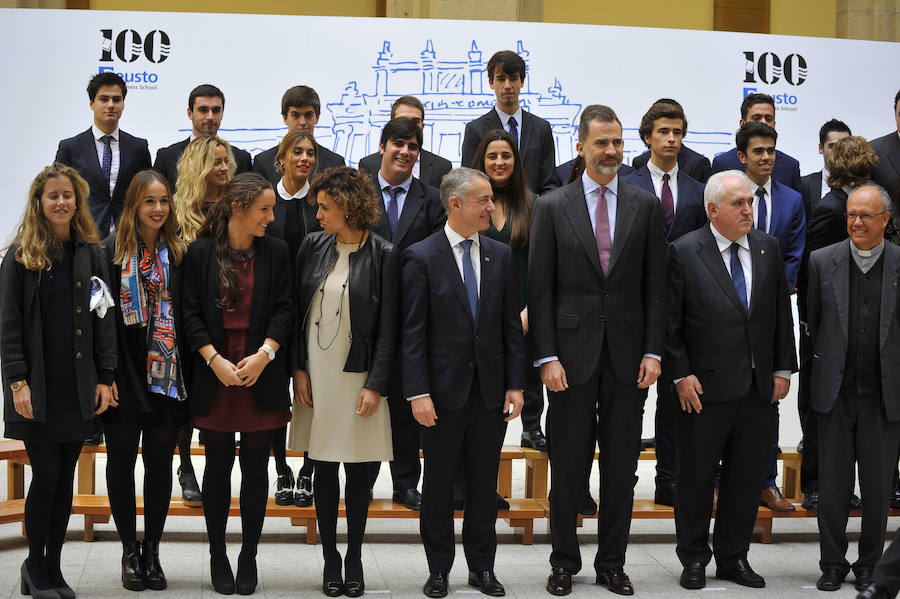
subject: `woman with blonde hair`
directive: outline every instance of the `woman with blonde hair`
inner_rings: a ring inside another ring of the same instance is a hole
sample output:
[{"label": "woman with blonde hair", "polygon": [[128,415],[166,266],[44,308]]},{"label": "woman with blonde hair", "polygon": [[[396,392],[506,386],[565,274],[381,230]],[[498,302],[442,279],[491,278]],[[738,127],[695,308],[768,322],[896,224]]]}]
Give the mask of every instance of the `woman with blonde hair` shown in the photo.
[{"label": "woman with blonde hair", "polygon": [[60,557],[71,510],[74,473],[83,440],[95,431],[94,417],[110,406],[116,359],[115,326],[106,281],[106,261],[87,205],[88,185],[75,169],[56,163],[43,169],[31,184],[23,219],[0,267],[0,356],[3,378],[5,437],[23,440],[33,472],[25,506],[25,523],[29,552],[21,568],[21,591],[38,599],[75,598],[75,594],[62,577]]},{"label": "woman with blonde hair", "polygon": [[[177,305],[174,299],[179,266],[186,251],[186,244],[179,238],[168,182],[161,173],[145,169],[134,176],[126,193],[123,211],[116,233],[102,242],[110,264],[112,295],[116,304],[118,362],[113,393],[118,404],[103,415],[107,449],[107,483],[112,513],[123,546],[122,567],[122,587],[133,591],[166,589],[167,582],[159,561],[159,545],[168,511],[172,488],[171,465],[180,427],[190,419],[186,403],[184,368],[176,331]],[[144,505],[144,542],[136,540],[135,464],[140,445],[144,467],[143,487]]]}]

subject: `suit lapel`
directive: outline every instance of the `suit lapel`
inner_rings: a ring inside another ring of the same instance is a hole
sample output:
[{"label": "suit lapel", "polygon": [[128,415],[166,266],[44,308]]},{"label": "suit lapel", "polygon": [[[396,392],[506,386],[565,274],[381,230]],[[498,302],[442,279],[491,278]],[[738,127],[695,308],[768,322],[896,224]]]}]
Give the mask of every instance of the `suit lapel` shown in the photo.
[{"label": "suit lapel", "polygon": [[116,181],[112,194],[115,195],[115,193],[118,189],[120,184],[124,182],[126,176],[124,176],[126,168],[130,165],[131,153],[132,147],[129,139],[127,139],[123,132],[120,129],[119,134],[118,148],[120,156],[119,161],[118,175]]},{"label": "suit lapel", "polygon": [[[87,161],[94,176],[101,181],[105,181],[102,173],[102,169],[97,152],[96,143],[94,139],[92,130],[88,129],[85,133],[81,141],[82,150],[88,158]],[[102,192],[106,196],[109,192],[108,187]]]},{"label": "suit lapel", "polygon": [[403,209],[398,218],[397,228],[393,236],[392,242],[396,245],[400,244],[418,214],[424,206],[424,192],[420,184],[414,178],[404,201]]},{"label": "suit lapel", "polygon": [[522,123],[519,123],[519,146],[520,154],[523,154],[525,149],[529,147],[528,144],[530,141],[530,134],[533,128],[525,125],[525,123],[531,118],[531,114],[527,112],[523,109],[522,114]]},{"label": "suit lapel", "polygon": [[471,312],[464,284],[452,250],[446,235],[441,235],[438,241],[438,260],[460,303],[471,324],[474,326],[474,322]]},{"label": "suit lapel", "polygon": [[845,340],[848,340],[848,327],[849,315],[848,311],[849,303],[849,243],[846,242],[837,248],[833,258],[834,262],[834,266],[831,278],[831,282],[841,327]]},{"label": "suit lapel", "polygon": [[492,252],[486,248],[483,242],[485,235],[481,234],[479,237],[480,259],[479,309],[476,329],[484,313],[482,306],[489,305],[492,300],[495,291],[494,280],[494,275],[495,271],[494,267],[495,261]]},{"label": "suit lapel", "polygon": [[637,208],[630,195],[620,181],[618,189],[616,219],[615,236],[613,240],[609,264],[609,272],[611,273],[615,266],[629,235],[635,219]]},{"label": "suit lapel", "polygon": [[433,166],[433,157],[424,151],[421,151],[419,157],[419,179],[424,182],[429,182]]},{"label": "suit lapel", "polygon": [[577,237],[598,275],[603,276],[599,260],[599,255],[595,238],[591,226],[591,221],[588,213],[582,185],[580,179],[567,186],[563,209]]},{"label": "suit lapel", "polygon": [[384,201],[384,196],[379,186],[379,181],[376,173],[371,177],[380,208],[379,222],[371,229],[384,238],[390,240],[391,236],[390,226],[387,215],[386,208]]},{"label": "suit lapel", "polygon": [[779,188],[779,184],[773,178],[771,188],[771,194],[769,198],[769,221],[768,228],[772,236],[776,236],[778,224],[782,215],[780,213],[780,209],[782,204],[781,200],[781,191]]},{"label": "suit lapel", "polygon": [[894,150],[886,153],[888,159],[892,164],[895,171],[900,175],[900,137],[899,138],[895,131],[890,138],[890,143]]},{"label": "suit lapel", "polygon": [[750,302],[750,311],[752,312],[757,304],[756,292],[764,286],[760,283],[767,277],[769,265],[765,257],[765,251],[758,243],[755,234],[748,234],[748,242],[750,247],[752,280],[751,281],[751,289],[748,290]]},{"label": "suit lapel", "polygon": [[697,250],[699,257],[725,294],[735,305],[741,311],[746,315],[746,309],[743,303],[738,296],[731,278],[727,270],[715,239],[710,229],[711,225],[707,225],[705,238],[701,242]]},{"label": "suit lapel", "polygon": [[898,271],[900,271],[900,254],[894,251],[890,243],[885,243],[882,283],[880,325],[880,348],[883,348],[896,310]]}]

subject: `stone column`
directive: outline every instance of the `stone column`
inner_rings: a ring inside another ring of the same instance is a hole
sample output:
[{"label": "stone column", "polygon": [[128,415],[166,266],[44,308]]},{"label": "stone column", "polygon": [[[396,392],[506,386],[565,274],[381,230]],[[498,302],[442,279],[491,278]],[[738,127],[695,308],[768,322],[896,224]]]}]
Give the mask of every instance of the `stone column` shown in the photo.
[{"label": "stone column", "polygon": [[466,19],[515,21],[541,21],[543,17],[543,0],[495,0],[488,2],[481,0],[386,0],[385,17],[400,18]]},{"label": "stone column", "polygon": [[843,38],[882,41],[900,41],[900,0],[837,0],[836,29],[837,37]]}]

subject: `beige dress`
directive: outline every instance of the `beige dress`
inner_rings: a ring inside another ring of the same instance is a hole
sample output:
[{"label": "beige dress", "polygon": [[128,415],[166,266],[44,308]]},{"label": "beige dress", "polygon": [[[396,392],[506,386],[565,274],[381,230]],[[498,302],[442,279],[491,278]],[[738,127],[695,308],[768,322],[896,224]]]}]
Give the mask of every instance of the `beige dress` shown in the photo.
[{"label": "beige dress", "polygon": [[308,451],[311,459],[332,462],[356,462],[388,461],[393,459],[388,402],[383,398],[375,414],[367,418],[355,415],[358,399],[367,377],[367,373],[343,372],[350,347],[350,321],[349,290],[344,288],[348,280],[350,254],[358,248],[357,244],[336,243],[339,258],[312,299],[306,323],[308,358],[307,367],[311,382],[314,407],[310,409],[294,405],[288,447],[298,451]]}]

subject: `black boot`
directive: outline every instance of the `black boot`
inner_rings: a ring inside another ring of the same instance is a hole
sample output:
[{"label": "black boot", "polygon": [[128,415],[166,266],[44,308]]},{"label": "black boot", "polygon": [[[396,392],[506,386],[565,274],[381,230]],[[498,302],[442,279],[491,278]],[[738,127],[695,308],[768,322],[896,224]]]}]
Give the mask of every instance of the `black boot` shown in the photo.
[{"label": "black boot", "polygon": [[124,588],[133,591],[144,591],[146,587],[144,580],[144,575],[139,542],[133,540],[129,541],[122,540],[123,552],[121,561],[122,571],[122,584]]},{"label": "black boot", "polygon": [[152,590],[163,590],[167,588],[167,581],[159,561],[159,543],[154,541],[145,540],[142,549],[142,560],[146,587]]},{"label": "black boot", "polygon": [[242,551],[238,559],[238,563],[237,574],[235,580],[236,586],[236,590],[239,595],[250,595],[254,593],[258,583],[257,572],[257,567],[255,555],[246,554]]},{"label": "black boot", "polygon": [[235,578],[229,560],[223,549],[223,551],[210,554],[210,571],[211,581],[214,589],[218,594],[232,595],[235,591]]}]

